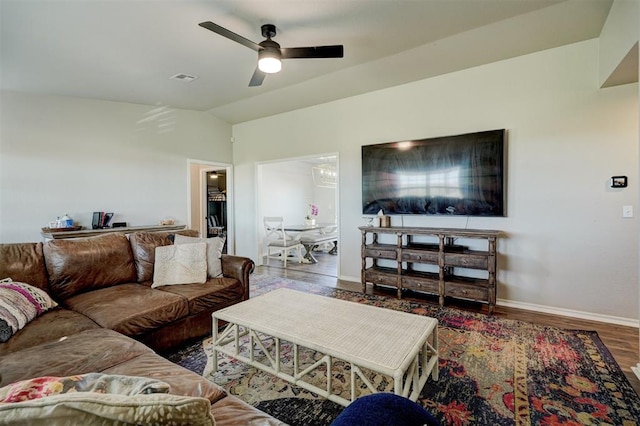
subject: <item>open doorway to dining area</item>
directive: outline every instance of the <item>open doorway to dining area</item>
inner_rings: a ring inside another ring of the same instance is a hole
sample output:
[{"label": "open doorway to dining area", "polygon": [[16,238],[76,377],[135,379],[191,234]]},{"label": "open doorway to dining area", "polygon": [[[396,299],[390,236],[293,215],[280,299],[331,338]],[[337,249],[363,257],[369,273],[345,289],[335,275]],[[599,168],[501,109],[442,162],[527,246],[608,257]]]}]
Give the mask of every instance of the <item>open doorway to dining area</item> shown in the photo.
[{"label": "open doorway to dining area", "polygon": [[[292,158],[260,163],[256,164],[258,227],[259,258],[257,264],[270,268],[280,268],[292,272],[296,271],[337,277],[339,273],[339,254],[338,193],[338,155],[333,153],[308,157]],[[286,265],[283,256],[287,257]]]}]

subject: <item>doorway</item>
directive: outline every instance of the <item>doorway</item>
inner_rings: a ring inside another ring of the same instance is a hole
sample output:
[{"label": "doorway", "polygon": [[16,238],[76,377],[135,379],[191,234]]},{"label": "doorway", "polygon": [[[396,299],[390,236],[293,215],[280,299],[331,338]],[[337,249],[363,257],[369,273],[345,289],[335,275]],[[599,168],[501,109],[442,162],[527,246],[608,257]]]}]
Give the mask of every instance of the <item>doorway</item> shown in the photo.
[{"label": "doorway", "polygon": [[188,160],[189,174],[189,213],[189,228],[198,230],[202,237],[211,237],[222,236],[226,237],[225,253],[235,254],[233,218],[233,168],[232,164],[210,162],[194,160]]},{"label": "doorway", "polygon": [[[257,212],[257,227],[258,265],[281,268],[283,263],[272,259],[267,263],[265,257],[266,250],[263,220],[265,216],[282,216],[286,225],[305,224],[305,217],[310,214],[311,206],[315,206],[316,214],[313,218],[319,223],[337,225],[338,239],[340,234],[338,208],[338,153],[329,153],[314,156],[275,160],[256,164]],[[288,261],[286,270],[299,271],[339,277],[339,248],[337,254],[329,254],[332,244],[315,248],[314,255],[319,263],[311,264]]]}]

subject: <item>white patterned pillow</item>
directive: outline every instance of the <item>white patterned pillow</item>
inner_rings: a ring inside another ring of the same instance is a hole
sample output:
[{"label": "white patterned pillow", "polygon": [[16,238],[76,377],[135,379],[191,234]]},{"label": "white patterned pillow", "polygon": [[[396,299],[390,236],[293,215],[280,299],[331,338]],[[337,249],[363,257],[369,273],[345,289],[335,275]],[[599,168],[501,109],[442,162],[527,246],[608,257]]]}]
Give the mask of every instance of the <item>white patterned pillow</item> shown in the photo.
[{"label": "white patterned pillow", "polygon": [[205,283],[207,278],[206,243],[202,243],[177,245],[160,246],[155,248],[155,254],[154,271],[152,288],[156,288],[162,286],[195,283]]},{"label": "white patterned pillow", "polygon": [[38,426],[87,425],[149,425],[153,424],[195,426],[215,426],[215,420],[210,411],[210,402],[207,398],[175,395],[163,393],[125,395],[111,393],[89,392],[69,392],[18,402],[0,404],[0,416],[3,424],[21,424]]},{"label": "white patterned pillow", "polygon": [[23,328],[36,317],[57,305],[45,291],[25,283],[9,281],[4,281],[0,283],[0,342],[4,343],[10,339],[15,333]]},{"label": "white patterned pillow", "polygon": [[225,241],[225,237],[214,237],[205,239],[205,238],[192,237],[176,234],[174,240],[174,244],[191,244],[201,242],[206,242],[207,246],[207,265],[208,277],[213,278],[218,277],[222,275],[221,256]]}]

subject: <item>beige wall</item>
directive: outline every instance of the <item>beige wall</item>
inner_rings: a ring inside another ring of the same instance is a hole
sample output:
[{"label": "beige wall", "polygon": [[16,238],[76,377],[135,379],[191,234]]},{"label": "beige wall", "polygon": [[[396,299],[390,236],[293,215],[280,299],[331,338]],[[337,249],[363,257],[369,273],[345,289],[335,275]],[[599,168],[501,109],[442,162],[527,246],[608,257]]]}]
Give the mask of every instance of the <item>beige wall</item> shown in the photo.
[{"label": "beige wall", "polygon": [[[404,225],[501,229],[508,235],[499,242],[500,262],[498,297],[501,303],[628,323],[638,318],[638,118],[638,84],[599,89],[598,39],[562,47],[246,123],[234,125],[234,165],[236,173],[237,253],[255,257],[258,219],[255,214],[255,162],[334,151],[340,154],[340,270],[343,279],[358,280],[360,269],[360,234],[357,227],[363,224],[361,210],[360,146],[366,144],[415,138],[423,138],[502,128],[508,130],[508,218],[420,217],[404,216]],[[628,189],[609,189],[608,182],[613,175],[628,175],[631,183]],[[632,219],[622,219],[622,205],[633,205],[637,215]]]},{"label": "beige wall", "polygon": [[638,81],[638,43],[640,32],[640,23],[638,18],[640,14],[640,2],[636,0],[615,0],[611,8],[599,39],[600,44],[599,53],[599,77],[601,86],[615,84],[620,81],[627,82]]},{"label": "beige wall", "polygon": [[53,219],[66,213],[85,226],[91,227],[92,211],[108,211],[116,213],[113,221],[125,221],[132,226],[155,224],[165,217],[171,217],[184,225],[188,222],[188,159],[232,163],[231,126],[207,113],[187,110],[160,110],[156,107],[85,99],[2,92],[0,98],[0,243],[41,240],[40,229]]}]

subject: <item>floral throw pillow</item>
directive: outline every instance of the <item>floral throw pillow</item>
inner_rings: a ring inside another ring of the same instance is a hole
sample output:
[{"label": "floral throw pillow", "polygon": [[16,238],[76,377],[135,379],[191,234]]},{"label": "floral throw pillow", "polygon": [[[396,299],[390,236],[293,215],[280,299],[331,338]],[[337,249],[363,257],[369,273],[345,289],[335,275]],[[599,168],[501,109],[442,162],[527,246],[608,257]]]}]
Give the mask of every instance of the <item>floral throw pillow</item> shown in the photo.
[{"label": "floral throw pillow", "polygon": [[87,373],[89,374],[61,377],[47,376],[24,380],[0,388],[0,403],[12,403],[37,399],[49,396],[73,392],[94,392],[106,394],[110,393],[124,395],[129,395],[159,393],[167,393],[170,389],[168,384],[159,380],[133,376],[115,375],[110,375],[99,373]]},{"label": "floral throw pillow", "polygon": [[90,425],[106,424],[111,425],[149,425],[153,424],[195,426],[215,426],[215,420],[210,411],[210,401],[206,398],[175,395],[169,394],[169,385],[158,380],[142,377],[89,373],[84,375],[61,377],[44,377],[22,381],[0,388],[0,423],[7,424],[41,425],[45,426]]},{"label": "floral throw pillow", "polygon": [[24,283],[3,280],[0,284],[0,342],[4,343],[18,331],[25,327],[28,323],[41,314],[57,305],[45,291],[31,285]]}]

